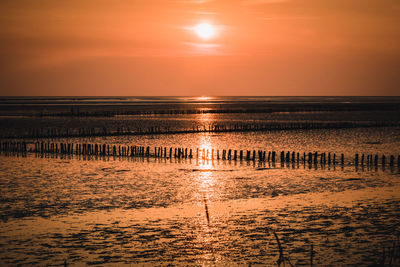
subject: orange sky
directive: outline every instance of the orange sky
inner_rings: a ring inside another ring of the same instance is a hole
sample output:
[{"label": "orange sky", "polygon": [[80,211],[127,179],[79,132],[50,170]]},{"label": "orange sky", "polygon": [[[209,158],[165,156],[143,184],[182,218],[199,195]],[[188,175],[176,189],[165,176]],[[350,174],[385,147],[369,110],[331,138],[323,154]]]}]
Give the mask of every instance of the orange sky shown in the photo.
[{"label": "orange sky", "polygon": [[[0,5],[0,95],[271,95],[399,95],[400,75],[400,0],[73,0],[65,1],[43,0],[1,0]],[[203,39],[195,34],[192,27],[203,22],[209,22],[218,33],[213,38]]]}]

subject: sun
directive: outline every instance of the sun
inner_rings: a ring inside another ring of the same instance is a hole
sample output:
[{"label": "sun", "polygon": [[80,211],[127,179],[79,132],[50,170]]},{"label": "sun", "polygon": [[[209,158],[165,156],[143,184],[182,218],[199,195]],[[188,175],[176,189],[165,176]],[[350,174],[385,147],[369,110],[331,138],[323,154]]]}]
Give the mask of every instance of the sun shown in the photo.
[{"label": "sun", "polygon": [[215,30],[213,26],[211,24],[207,23],[200,23],[202,24],[197,24],[194,28],[195,33],[201,38],[206,39],[213,38],[211,37],[215,36]]}]

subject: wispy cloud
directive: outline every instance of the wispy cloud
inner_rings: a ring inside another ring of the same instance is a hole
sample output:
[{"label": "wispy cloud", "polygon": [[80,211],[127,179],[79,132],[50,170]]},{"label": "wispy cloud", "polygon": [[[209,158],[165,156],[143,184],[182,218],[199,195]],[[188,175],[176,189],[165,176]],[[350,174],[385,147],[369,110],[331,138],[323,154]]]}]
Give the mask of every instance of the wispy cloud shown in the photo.
[{"label": "wispy cloud", "polygon": [[313,20],[317,19],[317,17],[313,17],[299,16],[294,16],[292,17],[261,17],[257,18],[260,20],[271,21],[290,20]]},{"label": "wispy cloud", "polygon": [[201,15],[214,15],[218,14],[216,12],[204,11],[188,11],[191,13]]},{"label": "wispy cloud", "polygon": [[253,5],[268,4],[272,4],[288,2],[291,0],[245,0],[241,3],[244,5]]},{"label": "wispy cloud", "polygon": [[188,55],[228,55],[227,51],[224,51],[224,50],[221,44],[211,43],[204,43],[188,42],[184,42],[183,45],[187,46],[186,53]]},{"label": "wispy cloud", "polygon": [[213,1],[211,0],[171,0],[173,1],[169,1],[174,3],[189,4],[202,4]]}]

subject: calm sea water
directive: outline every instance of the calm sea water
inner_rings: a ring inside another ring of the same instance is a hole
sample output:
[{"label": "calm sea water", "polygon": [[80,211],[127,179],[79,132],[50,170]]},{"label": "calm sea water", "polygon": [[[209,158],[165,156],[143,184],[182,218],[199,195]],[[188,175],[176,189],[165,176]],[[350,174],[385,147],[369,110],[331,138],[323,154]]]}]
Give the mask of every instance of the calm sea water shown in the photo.
[{"label": "calm sea water", "polygon": [[[113,157],[89,157],[27,154],[26,156],[1,154],[0,159],[0,266],[27,265],[61,265],[65,262],[74,265],[218,265],[222,266],[258,264],[275,266],[279,257],[279,249],[274,233],[276,233],[282,245],[284,257],[294,265],[309,265],[312,245],[314,264],[340,266],[379,263],[382,259],[382,248],[390,246],[400,235],[400,173],[398,167],[376,168],[345,166],[307,166],[296,164],[285,166],[245,161],[152,159]],[[279,151],[344,153],[347,160],[352,159],[355,153],[396,155],[400,154],[400,127],[382,128],[334,129],[231,133],[201,133],[191,134],[74,138],[67,141],[132,145],[222,149],[258,149]],[[242,121],[262,122],[268,120],[374,120],[386,118],[386,111],[245,114],[140,115],[106,118],[66,118],[6,117],[9,129],[20,131],[22,122],[34,125],[77,125],[141,124],[158,125],[164,123],[185,127],[189,125]],[[187,102],[206,101],[206,99],[193,99]],[[78,101],[99,101],[93,98]],[[66,139],[53,140],[61,143]],[[322,101],[315,98],[307,101]]]}]

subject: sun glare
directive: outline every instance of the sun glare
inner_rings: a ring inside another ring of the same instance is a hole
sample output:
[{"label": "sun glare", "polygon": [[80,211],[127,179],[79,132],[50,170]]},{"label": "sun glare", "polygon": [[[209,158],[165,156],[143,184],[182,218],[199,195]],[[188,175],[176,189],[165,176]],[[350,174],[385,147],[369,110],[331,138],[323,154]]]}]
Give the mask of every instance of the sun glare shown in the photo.
[{"label": "sun glare", "polygon": [[196,100],[211,100],[211,97],[203,96],[199,97],[197,97]]},{"label": "sun glare", "polygon": [[204,39],[208,39],[214,36],[215,34],[215,30],[213,26],[211,24],[207,23],[203,23],[196,25],[194,28],[194,30],[199,37]]}]

